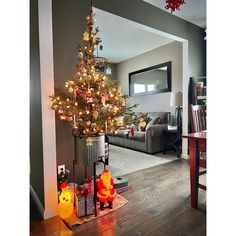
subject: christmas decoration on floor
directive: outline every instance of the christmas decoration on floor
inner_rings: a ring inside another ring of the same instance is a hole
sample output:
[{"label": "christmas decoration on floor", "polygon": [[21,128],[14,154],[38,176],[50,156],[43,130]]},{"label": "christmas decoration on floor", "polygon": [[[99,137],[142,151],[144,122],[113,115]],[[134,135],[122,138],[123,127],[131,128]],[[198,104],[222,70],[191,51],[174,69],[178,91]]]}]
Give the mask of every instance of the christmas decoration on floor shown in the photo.
[{"label": "christmas decoration on floor", "polygon": [[[98,218],[106,215],[119,209],[128,203],[128,200],[118,194],[117,193],[113,201],[113,206],[111,210],[106,204],[105,202],[104,211],[98,211],[98,215],[96,217],[94,214],[83,217],[78,217],[75,211],[74,212],[69,218],[63,219],[63,220],[68,227],[72,230],[76,230],[80,225],[87,222]],[[96,202],[98,209],[99,207],[100,202]],[[96,223],[98,223],[97,221]]]},{"label": "christmas decoration on floor", "polygon": [[59,201],[60,201],[57,208],[58,214],[62,219],[65,219],[69,217],[73,214],[74,206],[73,207],[74,201],[74,195],[70,190],[69,186],[68,186],[67,182],[63,182],[61,185],[61,193],[59,197]]},{"label": "christmas decoration on floor", "polygon": [[171,9],[171,13],[177,10],[181,10],[180,9],[179,7],[184,4],[185,4],[185,1],[183,0],[166,0],[166,4],[165,9]]},{"label": "christmas decoration on floor", "polygon": [[105,169],[104,170],[100,177],[100,181],[98,183],[98,191],[97,195],[99,198],[100,206],[100,210],[103,211],[104,209],[104,205],[106,201],[108,202],[110,210],[111,208],[112,210],[112,203],[116,194],[116,192],[114,188],[114,181],[111,177],[109,170]]}]

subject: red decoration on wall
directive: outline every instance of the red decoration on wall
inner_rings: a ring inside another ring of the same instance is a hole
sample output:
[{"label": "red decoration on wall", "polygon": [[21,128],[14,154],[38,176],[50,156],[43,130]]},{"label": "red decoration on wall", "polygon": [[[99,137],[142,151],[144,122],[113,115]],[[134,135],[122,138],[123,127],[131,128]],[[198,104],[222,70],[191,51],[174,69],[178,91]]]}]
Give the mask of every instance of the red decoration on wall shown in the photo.
[{"label": "red decoration on wall", "polygon": [[171,13],[175,11],[176,10],[180,10],[179,7],[184,4],[185,4],[185,1],[183,0],[166,0],[166,4],[165,9],[171,9]]}]

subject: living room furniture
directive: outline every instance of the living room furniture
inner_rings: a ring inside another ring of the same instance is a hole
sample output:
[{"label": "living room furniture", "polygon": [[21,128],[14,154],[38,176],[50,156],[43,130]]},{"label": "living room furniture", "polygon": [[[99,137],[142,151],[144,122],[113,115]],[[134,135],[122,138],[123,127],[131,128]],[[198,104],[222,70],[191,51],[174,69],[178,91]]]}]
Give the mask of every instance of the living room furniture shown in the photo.
[{"label": "living room furniture", "polygon": [[180,92],[175,93],[171,93],[170,100],[170,106],[172,107],[176,107],[175,112],[175,116],[177,123],[178,129],[181,130],[182,130],[182,92],[178,91]]},{"label": "living room furniture", "polygon": [[139,131],[135,130],[133,136],[130,132],[130,129],[124,130],[118,130],[117,132],[108,134],[108,140],[110,144],[113,144],[119,146],[136,150],[145,152],[151,154],[159,152],[163,152],[165,148],[165,137],[163,133],[163,130],[167,130],[168,124],[168,118],[169,112],[149,112],[148,115],[150,118],[159,117],[158,121],[156,124],[152,124],[151,120],[147,125],[145,131]]},{"label": "living room furniture", "polygon": [[203,131],[199,132],[192,133],[186,134],[181,136],[184,138],[188,138],[189,142],[189,150],[190,170],[190,177],[191,197],[191,206],[194,208],[198,208],[198,188],[200,188],[206,190],[206,186],[199,184],[199,167],[204,166],[206,167],[206,161],[200,161],[200,150],[205,150],[206,152],[206,147],[207,135],[206,131]]},{"label": "living room furniture", "polygon": [[[189,113],[191,128],[191,132],[200,132],[207,129],[206,114],[206,106],[204,105],[190,105],[189,109]],[[200,146],[198,156],[199,154],[199,166],[206,169],[206,153],[205,146],[202,151],[201,147]],[[206,172],[206,170],[202,172],[199,172],[198,170],[198,175],[205,174]]]},{"label": "living room furniture", "polygon": [[166,129],[168,130],[163,130],[163,132],[165,139],[165,148],[163,152],[165,155],[166,151],[170,150],[170,148],[175,150],[176,153],[178,158],[180,158],[181,154],[181,149],[182,139],[180,130],[170,130]]}]

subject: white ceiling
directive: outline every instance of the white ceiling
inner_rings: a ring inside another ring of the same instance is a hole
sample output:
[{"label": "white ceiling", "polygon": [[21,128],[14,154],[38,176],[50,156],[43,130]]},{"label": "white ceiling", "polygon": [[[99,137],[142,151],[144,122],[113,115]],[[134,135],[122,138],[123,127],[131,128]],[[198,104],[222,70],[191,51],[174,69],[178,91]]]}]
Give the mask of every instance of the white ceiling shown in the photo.
[{"label": "white ceiling", "polygon": [[[102,44],[104,49],[97,55],[107,58],[110,62],[115,63],[123,61],[159,47],[174,41],[174,40],[160,35],[155,32],[148,31],[131,21],[101,10],[96,8],[95,9],[96,14],[95,17],[96,22],[95,25],[99,27],[100,31],[98,35],[102,40]],[[206,0],[185,0],[186,3],[180,7],[180,11],[173,12],[173,14],[199,26],[206,29]],[[142,0],[149,3],[164,10],[166,5],[165,0]]]},{"label": "white ceiling", "polygon": [[100,31],[98,35],[102,40],[103,50],[98,52],[98,56],[104,57],[113,63],[117,63],[128,59],[159,47],[169,43],[173,41],[173,40],[145,30],[139,28],[132,22],[128,20],[104,11],[99,9],[95,9],[96,14],[95,17],[95,26],[98,26]]},{"label": "white ceiling", "polygon": [[[177,16],[201,27],[205,29],[206,27],[206,0],[185,0],[185,4],[184,4],[180,6],[180,10],[177,10],[174,12],[172,14]],[[164,10],[170,13],[170,9],[166,10],[165,8],[166,4],[166,1],[164,0],[142,0]]]}]

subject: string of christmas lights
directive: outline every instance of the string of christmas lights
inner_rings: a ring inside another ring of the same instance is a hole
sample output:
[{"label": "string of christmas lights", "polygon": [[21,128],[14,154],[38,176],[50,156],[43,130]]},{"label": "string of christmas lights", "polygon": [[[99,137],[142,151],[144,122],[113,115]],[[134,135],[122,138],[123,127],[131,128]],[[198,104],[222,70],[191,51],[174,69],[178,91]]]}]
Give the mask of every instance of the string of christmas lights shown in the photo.
[{"label": "string of christmas lights", "polygon": [[132,110],[138,105],[127,107],[126,104],[127,95],[122,95],[121,88],[118,81],[109,79],[99,68],[106,66],[110,63],[106,60],[96,60],[94,54],[95,50],[102,41],[97,35],[100,29],[94,27],[94,21],[95,12],[92,8],[92,4],[91,3],[90,12],[86,19],[86,30],[83,35],[83,39],[78,45],[77,51],[78,63],[76,66],[76,70],[71,80],[66,81],[64,91],[59,90],[55,90],[55,95],[50,96],[52,99],[51,109],[55,110],[60,119],[68,123],[77,131],[78,135],[85,135],[90,136],[102,134],[106,131],[113,132],[120,126],[120,122],[118,118],[122,116],[124,117],[122,125],[129,123],[134,117],[134,113]]}]

